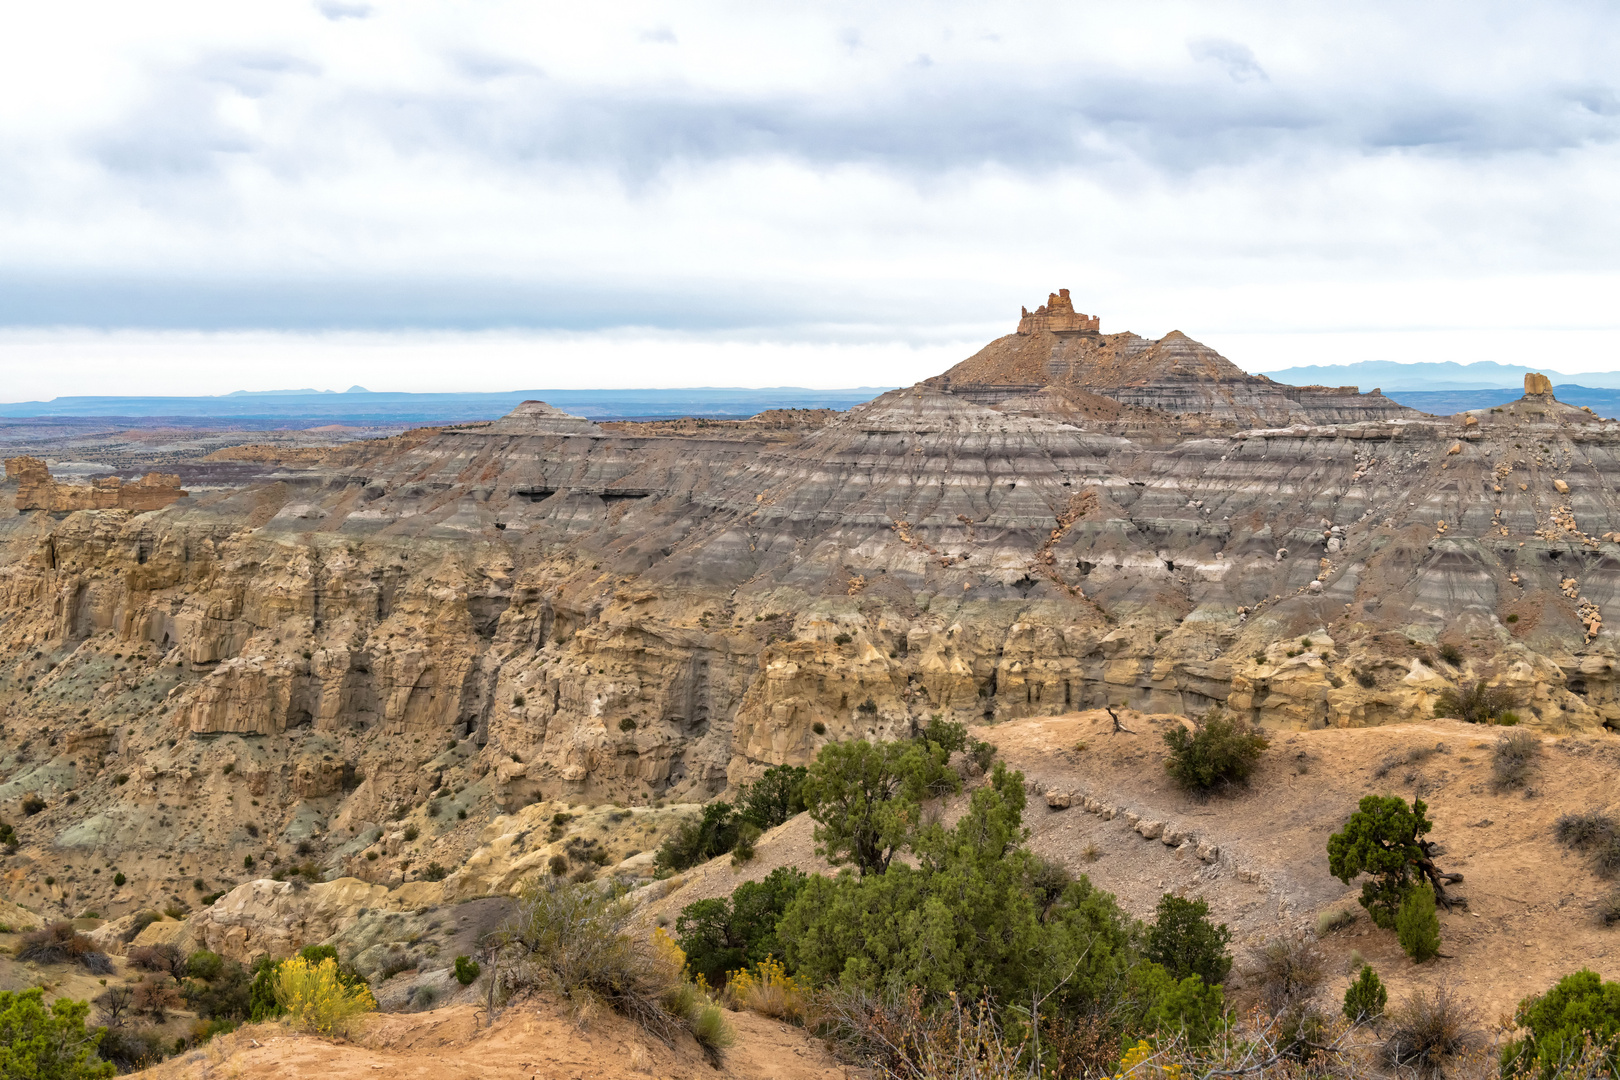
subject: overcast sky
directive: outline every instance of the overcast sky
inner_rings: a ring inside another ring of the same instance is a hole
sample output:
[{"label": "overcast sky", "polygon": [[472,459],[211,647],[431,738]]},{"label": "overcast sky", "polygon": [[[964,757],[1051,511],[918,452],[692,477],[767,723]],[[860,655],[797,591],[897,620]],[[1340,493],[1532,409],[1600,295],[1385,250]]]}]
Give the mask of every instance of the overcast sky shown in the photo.
[{"label": "overcast sky", "polygon": [[0,400],[78,393],[198,393],[294,386],[435,390],[606,386],[907,384],[967,355],[1062,285],[1110,331],[1189,332],[1251,370],[1362,359],[1541,360],[1563,371],[1620,368],[1612,331],[1620,320],[1620,9],[1611,3],[1081,4],[441,3],[349,0],[90,4],[10,4],[0,42]]}]

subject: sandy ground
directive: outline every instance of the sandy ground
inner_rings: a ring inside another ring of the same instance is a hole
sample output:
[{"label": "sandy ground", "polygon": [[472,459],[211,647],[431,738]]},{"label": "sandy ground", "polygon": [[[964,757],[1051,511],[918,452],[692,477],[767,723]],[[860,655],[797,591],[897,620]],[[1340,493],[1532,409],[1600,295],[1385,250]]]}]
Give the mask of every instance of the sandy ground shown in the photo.
[{"label": "sandy ground", "polygon": [[797,1028],[750,1013],[726,1013],[738,1039],[717,1070],[688,1036],[672,1049],[620,1017],[602,1011],[584,1021],[548,1002],[532,1002],[505,1009],[492,1029],[481,1028],[481,1014],[471,1005],[415,1014],[389,1014],[372,1017],[347,1040],[297,1034],[275,1024],[251,1025],[142,1074],[158,1080],[253,1080],[259,1078],[316,1077],[326,1080],[387,1077],[418,1077],[430,1080],[537,1077],[574,1080],[629,1077],[668,1080],[726,1077],[780,1080],[844,1080],[848,1075],[817,1042]]},{"label": "sandy ground", "polygon": [[[1586,965],[1610,980],[1620,976],[1620,929],[1603,928],[1594,916],[1597,899],[1616,887],[1554,841],[1553,822],[1564,812],[1620,808],[1620,739],[1610,736],[1543,738],[1543,754],[1525,792],[1492,790],[1491,749],[1504,730],[1443,721],[1366,728],[1277,733],[1247,791],[1201,802],[1184,795],[1165,775],[1163,732],[1180,718],[1129,714],[1125,722],[1136,734],[1114,734],[1106,713],[1013,722],[979,731],[1040,790],[1082,791],[1148,818],[1174,822],[1221,847],[1220,860],[1207,866],[1190,852],[1140,837],[1120,815],[1109,821],[1078,807],[1054,811],[1033,795],[1028,816],[1034,850],[1087,873],[1137,915],[1147,917],[1164,891],[1207,897],[1216,916],[1233,926],[1240,973],[1247,950],[1275,933],[1314,929],[1318,911],[1358,906],[1360,883],[1345,887],[1327,871],[1326,843],[1366,794],[1423,795],[1442,851],[1441,868],[1465,874],[1455,891],[1468,899],[1467,911],[1441,912],[1444,957],[1419,967],[1405,957],[1391,932],[1376,930],[1366,918],[1323,939],[1338,971],[1348,971],[1350,951],[1357,950],[1382,974],[1397,997],[1414,986],[1449,980],[1475,1001],[1488,1022],[1508,1013],[1521,998]],[[1375,778],[1380,762],[1425,747],[1437,752]],[[1337,996],[1349,980],[1345,974],[1329,990]]]}]

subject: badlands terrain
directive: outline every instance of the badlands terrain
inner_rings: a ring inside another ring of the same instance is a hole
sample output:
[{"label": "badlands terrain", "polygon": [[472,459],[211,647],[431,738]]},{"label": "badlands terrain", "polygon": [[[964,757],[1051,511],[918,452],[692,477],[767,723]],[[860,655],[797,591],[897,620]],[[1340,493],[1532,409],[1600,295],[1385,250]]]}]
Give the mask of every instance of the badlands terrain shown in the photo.
[{"label": "badlands terrain", "polygon": [[[1251,375],[1184,335],[1105,334],[1058,293],[1011,333],[939,376],[844,412],[785,410],[742,421],[591,422],[530,401],[503,419],[342,441],[243,436],[147,461],[131,436],[114,484],[18,454],[0,491],[0,812],[17,839],[0,864],[13,925],[83,914],[114,949],[136,912],[170,910],[136,939],[204,945],[244,960],[329,939],[369,975],[403,952],[415,967],[378,998],[404,1008],[419,985],[457,1001],[444,965],[503,915],[503,897],[565,850],[627,878],[651,877],[651,851],[688,814],[774,764],[804,764],[832,740],[910,735],[935,715],[972,724],[1031,782],[1034,849],[1091,876],[1139,917],[1167,890],[1203,894],[1246,943],[1305,926],[1353,893],[1326,874],[1324,841],[1366,792],[1424,793],[1471,908],[1443,916],[1450,959],[1418,972],[1363,921],[1331,945],[1363,952],[1398,988],[1448,971],[1495,1011],[1585,962],[1614,978],[1620,966],[1589,910],[1600,884],[1550,838],[1557,814],[1612,805],[1620,708],[1609,607],[1620,600],[1620,424],[1561,403],[1534,377],[1518,402],[1449,418],[1420,414],[1357,387],[1288,387]],[[1274,743],[1249,793],[1196,805],[1167,785],[1161,731],[1217,707],[1272,730]],[[1544,747],[1532,796],[1490,790],[1488,730],[1433,716],[1437,695],[1482,680],[1500,688]],[[654,919],[783,864],[816,865],[802,817],[765,836],[759,861],[737,875],[725,859],[644,893]],[[277,1061],[239,1040],[241,1075],[273,1075]],[[1376,771],[1388,756],[1441,745],[1416,768]],[[1169,846],[1134,826],[1165,821],[1194,843]],[[31,985],[39,974],[11,963],[5,985]]]}]

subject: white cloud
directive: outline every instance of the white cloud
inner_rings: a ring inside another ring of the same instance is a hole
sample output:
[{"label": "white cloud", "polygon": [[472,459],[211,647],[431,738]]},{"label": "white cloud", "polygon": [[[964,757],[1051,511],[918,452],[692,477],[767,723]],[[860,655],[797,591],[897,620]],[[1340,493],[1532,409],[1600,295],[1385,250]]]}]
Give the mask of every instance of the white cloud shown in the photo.
[{"label": "white cloud", "polygon": [[[1156,334],[1175,327],[1207,340],[1311,342],[1489,326],[1506,333],[1607,325],[1620,272],[1620,203],[1612,179],[1620,162],[1620,12],[1578,3],[1484,10],[1464,3],[1311,9],[1269,4],[800,6],[685,5],[674,27],[664,4],[288,3],[245,7],[190,3],[23,8],[0,45],[0,326],[286,331],[287,353],[339,358],[310,344],[344,330],[403,337],[427,331],[727,343],[742,337],[778,348],[871,347],[900,383],[914,353],[1005,329],[1018,307],[1066,285],[1106,328]],[[201,352],[147,369],[169,392],[209,377]],[[719,383],[706,352],[679,352],[679,383]],[[0,339],[0,371],[17,355]]]}]

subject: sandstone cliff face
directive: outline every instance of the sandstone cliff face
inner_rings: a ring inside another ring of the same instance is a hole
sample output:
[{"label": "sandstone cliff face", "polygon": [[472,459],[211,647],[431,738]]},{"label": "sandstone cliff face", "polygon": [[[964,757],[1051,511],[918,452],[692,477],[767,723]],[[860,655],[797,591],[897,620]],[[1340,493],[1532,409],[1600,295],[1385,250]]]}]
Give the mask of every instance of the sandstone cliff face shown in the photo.
[{"label": "sandstone cliff face", "polygon": [[43,510],[61,512],[89,509],[118,509],[145,511],[160,509],[186,496],[187,492],[179,489],[180,477],[172,474],[151,473],[127,485],[117,476],[97,478],[87,485],[60,484],[51,477],[45,463],[35,457],[6,458],[6,479],[17,485],[15,504],[18,510]]},{"label": "sandstone cliff face", "polygon": [[[15,898],[113,911],[185,892],[196,876],[210,892],[252,876],[245,867],[315,862],[389,883],[461,864],[489,815],[549,798],[596,803],[708,797],[776,762],[804,763],[828,740],[907,734],[933,715],[995,721],[1109,704],[1190,715],[1220,704],[1267,726],[1365,725],[1429,715],[1441,690],[1483,678],[1508,688],[1528,723],[1558,729],[1620,722],[1613,641],[1601,618],[1620,586],[1620,427],[1542,396],[1467,418],[1413,417],[1335,390],[1357,422],[1254,426],[1134,403],[1166,400],[1119,377],[1110,388],[1006,390],[995,409],[932,383],[890,393],[836,418],[694,430],[595,424],[534,404],[497,423],[427,431],[301,459],[270,483],[207,493],[147,514],[115,509],[0,515],[0,809],[28,842],[4,873]],[[1197,390],[1169,402],[1258,401],[1256,382],[1172,341],[1137,351],[1186,355],[1156,370]],[[422,835],[359,869],[353,860],[409,821]],[[115,890],[90,861],[117,854],[130,884]],[[50,891],[38,884],[44,866],[63,868]],[[28,795],[47,802],[35,817],[20,812]],[[1265,383],[1284,402],[1310,394]]]}]

